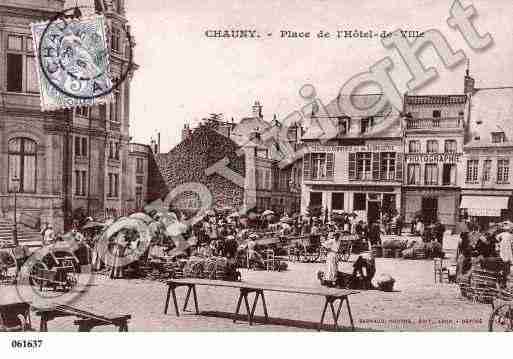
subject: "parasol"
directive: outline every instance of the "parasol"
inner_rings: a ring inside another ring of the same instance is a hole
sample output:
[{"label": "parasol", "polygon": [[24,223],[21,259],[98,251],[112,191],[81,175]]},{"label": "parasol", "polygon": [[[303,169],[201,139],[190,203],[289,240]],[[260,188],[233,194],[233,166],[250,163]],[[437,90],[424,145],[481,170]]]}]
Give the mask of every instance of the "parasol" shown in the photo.
[{"label": "parasol", "polygon": [[151,223],[153,220],[153,218],[147,214],[146,213],[138,212],[139,213],[134,213],[129,216],[128,218],[141,220],[147,224]]},{"label": "parasol", "polygon": [[232,213],[227,217],[230,218],[236,218],[240,217],[240,214],[238,212],[234,212]]},{"label": "parasol", "polygon": [[174,222],[176,223],[172,223],[166,227],[166,231],[168,235],[172,237],[176,237],[181,235],[187,232],[187,227],[188,226],[183,223],[179,222]]},{"label": "parasol", "polygon": [[262,214],[262,216],[274,215],[274,211],[270,210],[265,210]]},{"label": "parasol", "polygon": [[94,222],[96,221],[92,221],[90,222],[89,222],[82,227],[83,230],[90,229],[100,229],[105,227],[105,225],[104,223]]}]

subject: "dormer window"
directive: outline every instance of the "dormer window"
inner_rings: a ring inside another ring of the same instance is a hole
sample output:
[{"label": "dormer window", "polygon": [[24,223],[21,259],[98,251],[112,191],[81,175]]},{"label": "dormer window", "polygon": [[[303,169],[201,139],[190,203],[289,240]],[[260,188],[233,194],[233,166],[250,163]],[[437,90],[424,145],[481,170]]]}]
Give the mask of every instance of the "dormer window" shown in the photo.
[{"label": "dormer window", "polygon": [[339,134],[344,135],[348,133],[349,132],[350,124],[350,119],[348,118],[339,118],[338,121]]},{"label": "dormer window", "polygon": [[362,134],[366,132],[367,132],[368,124],[368,119],[361,119],[361,131],[360,131]]},{"label": "dormer window", "polygon": [[505,133],[503,132],[492,132],[492,143],[501,143],[505,142],[506,138],[505,137]]}]

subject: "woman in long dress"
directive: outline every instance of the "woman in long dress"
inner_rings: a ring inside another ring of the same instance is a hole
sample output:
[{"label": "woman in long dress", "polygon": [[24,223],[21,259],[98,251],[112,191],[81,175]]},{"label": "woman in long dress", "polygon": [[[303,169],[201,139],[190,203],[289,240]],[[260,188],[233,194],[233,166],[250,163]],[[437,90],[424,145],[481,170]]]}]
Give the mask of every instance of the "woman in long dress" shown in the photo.
[{"label": "woman in long dress", "polygon": [[324,279],[332,284],[334,284],[337,278],[338,266],[337,253],[339,249],[340,245],[340,233],[334,233],[329,239],[322,243],[323,247],[328,250],[326,262],[327,267],[326,273]]}]

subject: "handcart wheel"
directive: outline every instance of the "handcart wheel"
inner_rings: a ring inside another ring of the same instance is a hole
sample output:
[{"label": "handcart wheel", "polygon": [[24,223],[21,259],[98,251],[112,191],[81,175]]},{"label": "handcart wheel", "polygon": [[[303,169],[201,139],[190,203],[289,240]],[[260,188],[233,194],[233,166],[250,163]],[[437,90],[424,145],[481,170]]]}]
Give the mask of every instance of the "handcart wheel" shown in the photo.
[{"label": "handcart wheel", "polygon": [[489,332],[496,332],[500,331],[507,332],[513,332],[513,304],[503,304],[495,309],[490,316],[489,321]]},{"label": "handcart wheel", "polygon": [[49,269],[47,265],[43,262],[39,261],[34,264],[30,270],[29,279],[29,281],[30,285],[39,287],[42,283],[42,280],[40,274],[39,276],[39,271],[42,270],[47,270]]},{"label": "handcart wheel", "polygon": [[[0,276],[0,282],[6,284],[10,284],[10,282],[14,283],[16,282],[17,272],[18,272],[17,265],[16,257],[14,255],[11,250],[3,250],[0,254],[0,265],[1,269]],[[11,277],[9,274],[9,270],[14,268],[15,274]]]}]

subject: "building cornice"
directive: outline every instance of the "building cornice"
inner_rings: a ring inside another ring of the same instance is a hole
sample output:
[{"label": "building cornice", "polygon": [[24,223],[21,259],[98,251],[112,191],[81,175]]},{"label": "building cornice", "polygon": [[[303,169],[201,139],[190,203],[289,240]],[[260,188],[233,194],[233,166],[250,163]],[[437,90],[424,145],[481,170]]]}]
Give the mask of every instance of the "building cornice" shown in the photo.
[{"label": "building cornice", "polygon": [[62,119],[67,118],[65,114],[61,112],[44,112],[44,113],[39,110],[34,109],[30,108],[19,108],[9,107],[7,108],[0,108],[0,114],[5,115],[16,117],[35,117],[45,119]]},{"label": "building cornice", "polygon": [[1,24],[4,24],[5,22],[3,18],[6,16],[11,16],[20,18],[24,18],[30,20],[31,22],[38,21],[48,20],[52,16],[54,16],[56,12],[52,10],[36,9],[14,7],[6,5],[0,5],[0,18],[2,18]]}]

